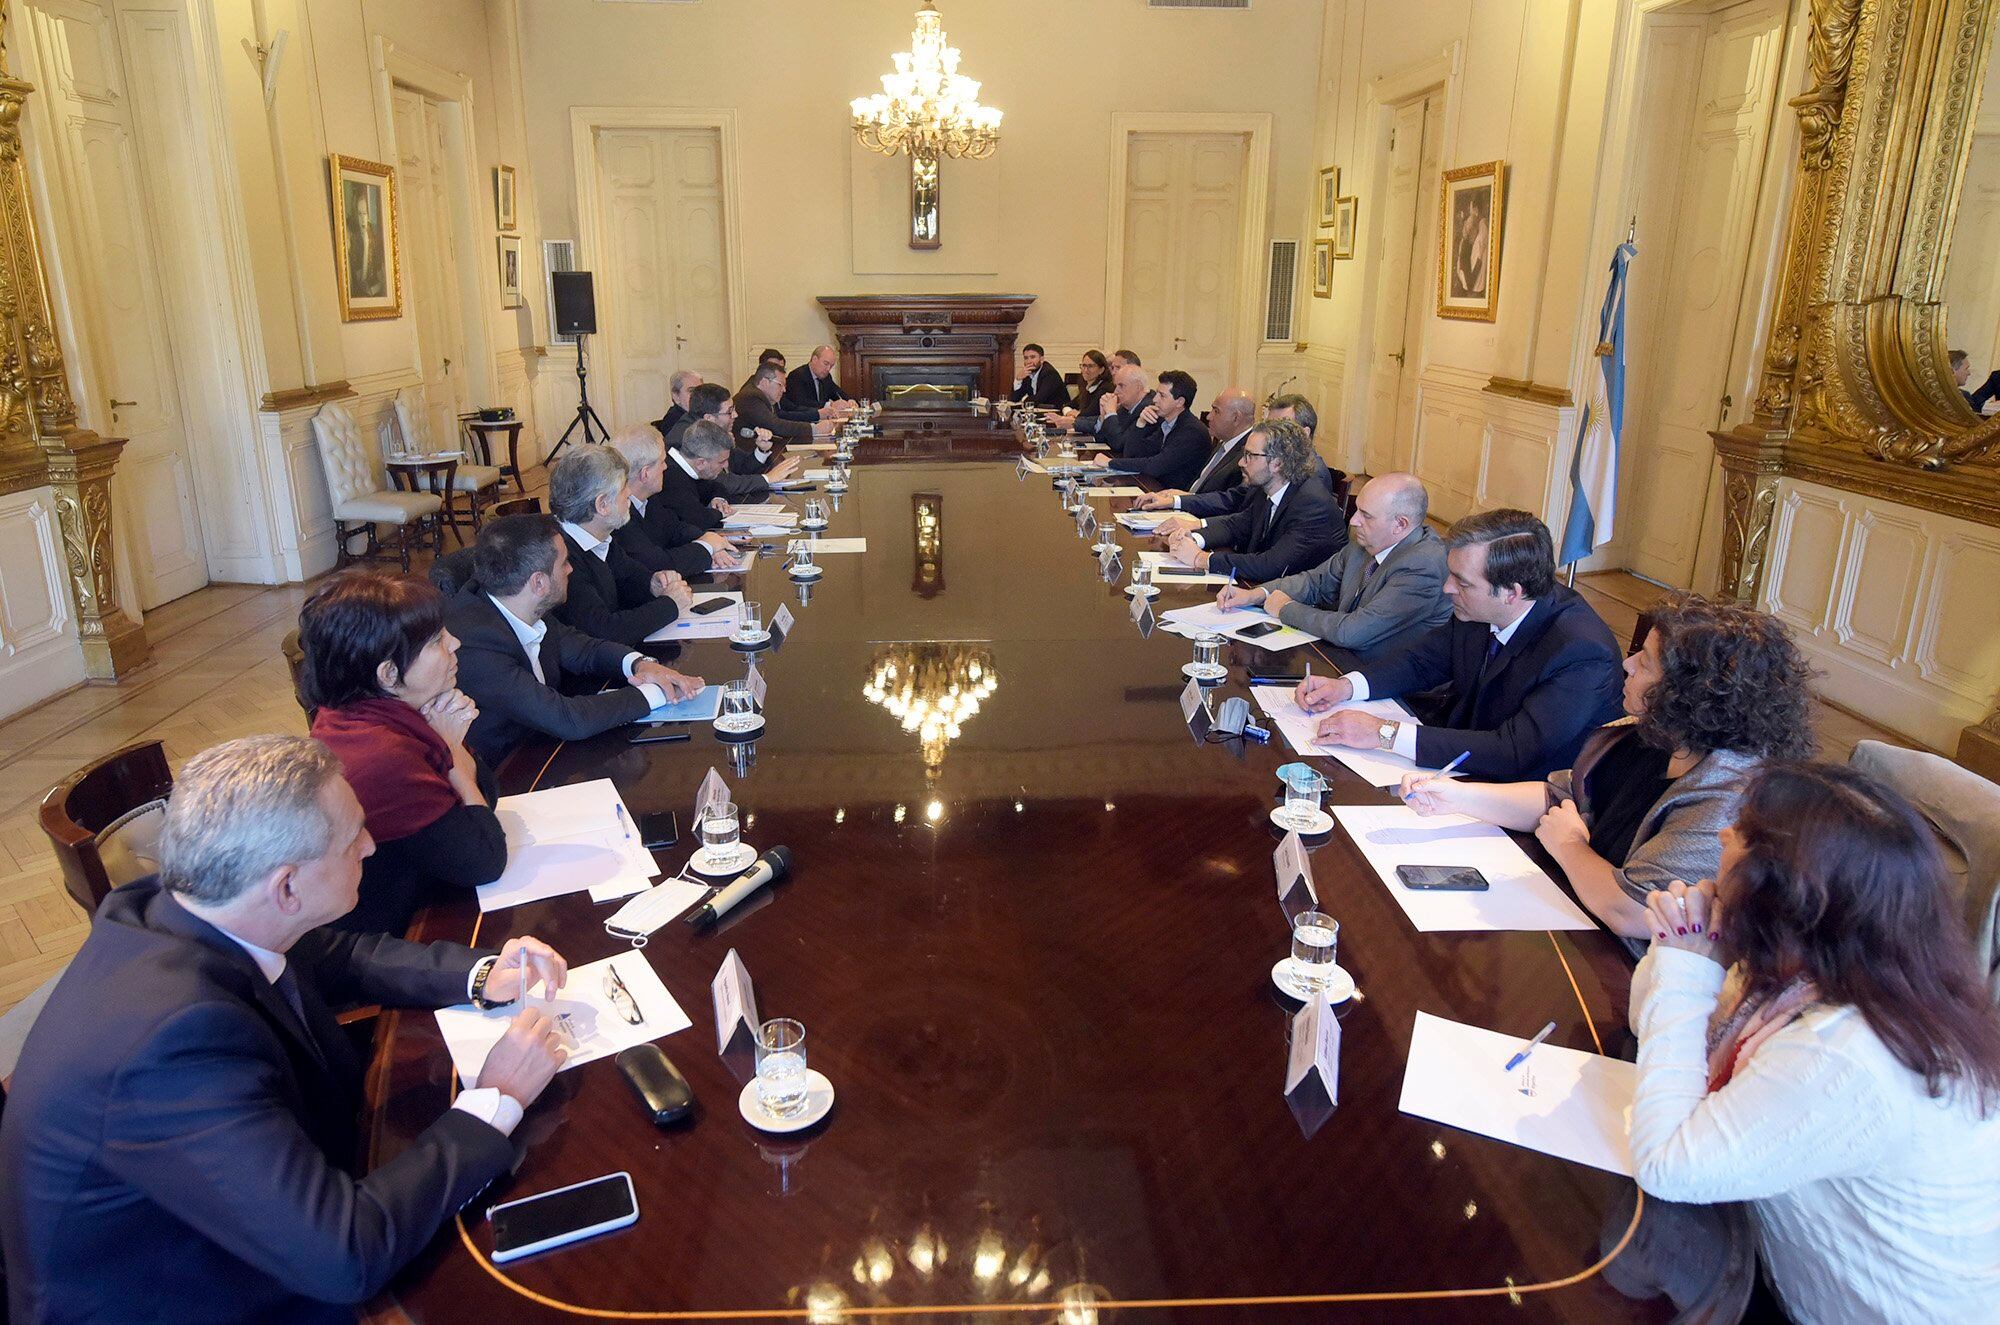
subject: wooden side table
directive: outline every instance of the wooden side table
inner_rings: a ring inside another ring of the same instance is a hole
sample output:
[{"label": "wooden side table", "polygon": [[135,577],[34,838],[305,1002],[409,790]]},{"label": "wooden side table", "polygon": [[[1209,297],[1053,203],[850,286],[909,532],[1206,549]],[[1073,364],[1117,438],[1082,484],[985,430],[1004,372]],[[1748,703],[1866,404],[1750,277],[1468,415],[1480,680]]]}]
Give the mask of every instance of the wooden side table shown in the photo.
[{"label": "wooden side table", "polygon": [[503,483],[510,476],[515,484],[518,492],[526,494],[518,461],[518,445],[523,425],[520,419],[485,421],[472,414],[460,417],[469,445],[481,464],[493,465],[493,440],[496,435],[504,435],[507,451],[507,462],[499,466]]},{"label": "wooden side table", "polygon": [[442,511],[436,517],[435,551],[442,556],[444,529],[451,527],[463,547],[464,535],[456,529],[453,507],[455,475],[461,457],[456,453],[386,457],[385,469],[397,489],[414,492],[427,491],[439,496],[442,502]]}]

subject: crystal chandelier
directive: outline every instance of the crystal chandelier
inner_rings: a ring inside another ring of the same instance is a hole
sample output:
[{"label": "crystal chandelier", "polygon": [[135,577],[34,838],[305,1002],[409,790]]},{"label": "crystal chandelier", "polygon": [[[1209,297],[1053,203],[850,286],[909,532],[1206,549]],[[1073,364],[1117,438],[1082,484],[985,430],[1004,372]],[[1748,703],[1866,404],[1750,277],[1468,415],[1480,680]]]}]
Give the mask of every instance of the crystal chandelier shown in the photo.
[{"label": "crystal chandelier", "polygon": [[979,83],[957,72],[961,52],[949,45],[933,0],[925,0],[917,15],[910,51],[893,54],[896,72],[882,76],[883,91],[851,102],[856,137],[867,149],[888,155],[905,153],[934,167],[938,156],[985,158],[997,147],[1001,111],[978,104]]},{"label": "crystal chandelier", "polygon": [[862,693],[867,700],[882,707],[899,720],[903,730],[917,734],[927,771],[940,766],[947,746],[998,685],[992,655],[989,649],[958,643],[892,643],[876,653]]}]

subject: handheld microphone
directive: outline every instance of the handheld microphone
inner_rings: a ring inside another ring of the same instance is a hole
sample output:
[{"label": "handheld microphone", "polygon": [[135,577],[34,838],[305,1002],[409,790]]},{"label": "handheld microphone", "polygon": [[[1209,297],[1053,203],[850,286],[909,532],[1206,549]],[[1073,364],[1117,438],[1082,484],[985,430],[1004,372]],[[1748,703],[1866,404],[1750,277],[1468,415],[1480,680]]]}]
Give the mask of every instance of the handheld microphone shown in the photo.
[{"label": "handheld microphone", "polygon": [[700,929],[715,923],[759,888],[787,877],[792,863],[792,853],[788,847],[779,845],[764,853],[755,864],[722,887],[706,902],[690,915],[689,924]]}]

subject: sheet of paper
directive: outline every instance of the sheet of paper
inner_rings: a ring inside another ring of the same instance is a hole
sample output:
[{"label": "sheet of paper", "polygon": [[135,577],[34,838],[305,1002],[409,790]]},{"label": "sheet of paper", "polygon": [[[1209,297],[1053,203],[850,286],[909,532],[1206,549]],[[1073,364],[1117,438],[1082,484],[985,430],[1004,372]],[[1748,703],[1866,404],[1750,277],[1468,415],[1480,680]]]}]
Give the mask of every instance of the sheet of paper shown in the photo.
[{"label": "sheet of paper", "polygon": [[814,482],[826,482],[831,480],[834,476],[835,471],[831,468],[814,468],[803,470],[800,477],[805,481]]},{"label": "sheet of paper", "polygon": [[[1419,932],[1514,930],[1575,930],[1595,928],[1594,923],[1503,830],[1462,815],[1422,816],[1406,805],[1329,807]],[[1412,890],[1397,878],[1396,865],[1472,866],[1480,870],[1490,885],[1485,891]]]},{"label": "sheet of paper", "polygon": [[1122,525],[1141,533],[1150,533],[1174,513],[1169,511],[1126,511],[1115,514],[1114,518]]},{"label": "sheet of paper", "polygon": [[573,785],[499,798],[494,807],[508,844],[508,862],[500,878],[475,890],[482,913],[622,881],[642,885],[662,872],[641,842],[632,818],[610,779],[598,779]]},{"label": "sheet of paper", "polygon": [[867,541],[865,537],[847,537],[833,538],[817,537],[810,540],[815,555],[848,553],[861,553],[867,551]]},{"label": "sheet of paper", "polygon": [[648,723],[698,721],[712,721],[718,714],[722,688],[718,685],[704,685],[702,689],[690,698],[674,701],[653,709],[639,721]]},{"label": "sheet of paper", "polygon": [[1049,469],[1035,460],[1023,456],[1019,462],[1020,466],[1025,472],[1045,475],[1050,473]]},{"label": "sheet of paper", "polygon": [[[1165,630],[1189,637],[1205,632],[1213,632],[1240,643],[1246,643],[1270,651],[1281,651],[1311,642],[1314,637],[1281,624],[1260,608],[1221,608],[1212,601],[1166,612],[1160,616]],[[1247,637],[1244,632],[1263,623],[1279,624],[1279,629],[1253,637]],[[1155,583],[1202,582],[1185,580],[1181,577],[1163,576],[1155,569]],[[1206,582],[1227,583],[1225,578],[1210,576]]]},{"label": "sheet of paper", "polygon": [[751,979],[737,951],[732,948],[727,953],[711,984],[718,1053],[724,1052],[740,1029],[755,1038],[759,1024],[755,994]]},{"label": "sheet of paper", "polygon": [[1309,1074],[1317,1071],[1330,1103],[1337,1103],[1338,1066],[1341,1031],[1338,1017],[1330,1000],[1323,994],[1310,1000],[1292,1019],[1285,1092],[1288,1096],[1302,1084]]},{"label": "sheet of paper", "polygon": [[[565,986],[546,1001],[537,993],[533,1004],[546,1010],[565,1037],[566,1058],[559,1070],[565,1071],[691,1027],[692,1022],[655,973],[641,951],[634,950],[600,961],[570,968]],[[476,1082],[487,1055],[521,1009],[519,1002],[484,1011],[469,1004],[437,1010],[434,1014],[462,1083],[469,1088]],[[627,1005],[607,991],[608,973],[614,969],[631,997]],[[625,1010],[635,1005],[641,1020],[633,1025]]]},{"label": "sheet of paper", "polygon": [[1636,1064],[1544,1043],[1510,1074],[1504,1066],[1525,1044],[1528,1037],[1504,1034],[1417,1012],[1399,1107],[1403,1112],[1628,1177],[1634,1175],[1629,1144],[1629,1116],[1636,1089]]},{"label": "sheet of paper", "polygon": [[1405,775],[1417,769],[1413,762],[1390,751],[1353,749],[1319,742],[1315,736],[1319,722],[1329,713],[1341,709],[1354,709],[1382,719],[1415,723],[1415,717],[1398,701],[1391,699],[1342,704],[1320,713],[1308,713],[1298,706],[1293,686],[1253,686],[1256,703],[1269,716],[1297,753],[1335,758],[1371,784],[1378,787],[1397,787]]},{"label": "sheet of paper", "polygon": [[1092,498],[1135,498],[1144,495],[1144,489],[1134,486],[1094,486],[1086,490],[1086,496]]},{"label": "sheet of paper", "polygon": [[636,875],[628,875],[615,878],[588,888],[588,894],[592,902],[601,902],[624,899],[645,891],[651,884],[647,878]]},{"label": "sheet of paper", "polygon": [[[1139,553],[1142,561],[1154,567],[1155,581],[1163,586],[1182,585],[1220,586],[1230,583],[1228,576],[1200,571],[1177,562],[1168,553],[1157,550],[1146,550]],[[1173,618],[1174,613],[1163,614],[1163,619]],[[1216,614],[1219,621],[1224,618],[1219,609]],[[1222,626],[1209,627],[1220,630]],[[1243,609],[1250,612],[1258,609]]]},{"label": "sheet of paper", "polygon": [[788,442],[786,448],[789,451],[816,452],[833,452],[836,448],[836,443],[829,441],[817,441],[815,442]]},{"label": "sheet of paper", "polygon": [[781,502],[768,502],[764,503],[735,503],[732,518],[748,518],[764,516],[779,516],[785,514],[788,508]]},{"label": "sheet of paper", "polygon": [[[695,592],[690,610],[682,613],[678,618],[647,637],[648,643],[696,639],[725,638],[734,633],[738,622],[738,614],[745,595],[736,591]],[[695,613],[692,609],[718,600],[726,602],[729,606],[702,614]]]},{"label": "sheet of paper", "polygon": [[788,604],[780,606],[773,615],[769,624],[769,628],[774,637],[781,641],[790,635],[796,622]]}]

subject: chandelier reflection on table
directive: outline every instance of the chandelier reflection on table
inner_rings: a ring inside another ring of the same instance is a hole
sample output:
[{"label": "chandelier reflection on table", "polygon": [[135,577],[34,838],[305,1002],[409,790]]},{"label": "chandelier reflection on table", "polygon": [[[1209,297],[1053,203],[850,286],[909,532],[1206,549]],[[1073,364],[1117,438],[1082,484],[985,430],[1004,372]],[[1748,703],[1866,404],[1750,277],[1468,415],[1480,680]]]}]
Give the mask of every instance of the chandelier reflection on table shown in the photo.
[{"label": "chandelier reflection on table", "polygon": [[885,645],[874,658],[862,694],[898,719],[903,729],[918,735],[927,772],[939,768],[949,742],[960,734],[962,725],[978,712],[982,702],[994,692],[998,680],[990,650],[982,646],[955,642],[902,642]]}]

